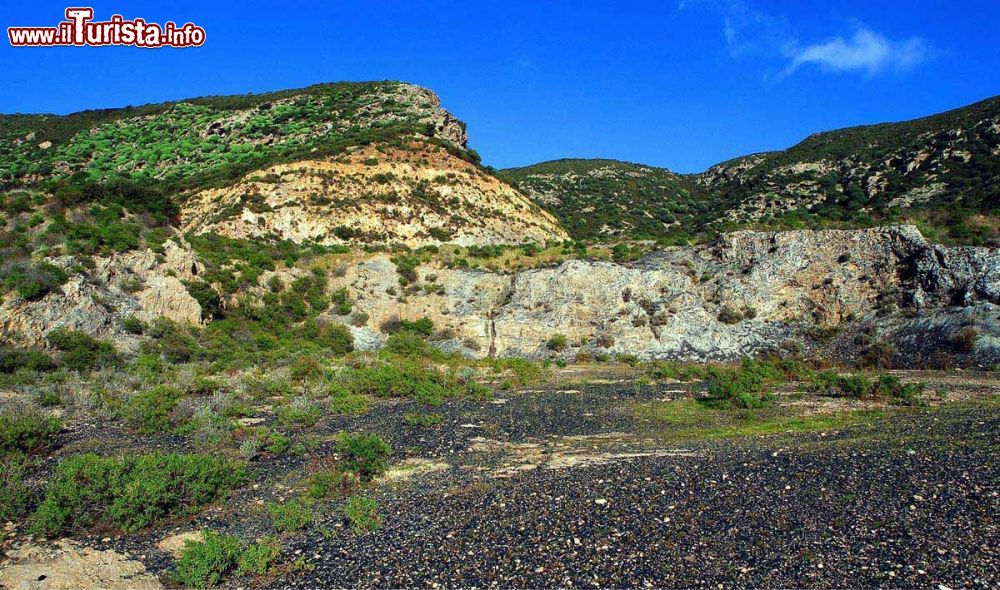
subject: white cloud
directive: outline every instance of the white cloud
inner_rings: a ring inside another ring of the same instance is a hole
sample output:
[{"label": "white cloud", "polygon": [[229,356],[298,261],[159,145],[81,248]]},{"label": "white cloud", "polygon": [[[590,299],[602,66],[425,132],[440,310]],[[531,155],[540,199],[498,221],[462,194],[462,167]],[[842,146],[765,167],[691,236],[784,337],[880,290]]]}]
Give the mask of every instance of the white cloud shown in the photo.
[{"label": "white cloud", "polygon": [[783,44],[788,37],[788,25],[786,20],[782,17],[760,11],[744,0],[681,0],[678,5],[679,10],[701,6],[717,14],[722,21],[724,35],[730,54],[734,57],[741,57],[753,53],[770,51],[775,47]]},{"label": "white cloud", "polygon": [[873,75],[887,70],[906,71],[925,61],[929,55],[928,45],[920,37],[898,42],[892,41],[880,33],[861,26],[851,38],[837,37],[822,43],[810,45],[788,52],[790,60],[784,74],[790,74],[804,66],[814,65],[826,70],[836,72],[863,72]]},{"label": "white cloud", "polygon": [[872,75],[888,71],[907,71],[926,61],[931,55],[930,46],[923,39],[916,37],[900,41],[889,40],[881,33],[859,24],[851,37],[838,36],[821,43],[803,44],[797,38],[785,17],[759,10],[749,0],[679,0],[679,10],[701,7],[717,14],[722,22],[723,34],[730,54],[735,58],[742,58],[752,54],[778,62],[785,61],[778,78],[788,76],[805,67],[813,66],[828,72],[860,72]]}]

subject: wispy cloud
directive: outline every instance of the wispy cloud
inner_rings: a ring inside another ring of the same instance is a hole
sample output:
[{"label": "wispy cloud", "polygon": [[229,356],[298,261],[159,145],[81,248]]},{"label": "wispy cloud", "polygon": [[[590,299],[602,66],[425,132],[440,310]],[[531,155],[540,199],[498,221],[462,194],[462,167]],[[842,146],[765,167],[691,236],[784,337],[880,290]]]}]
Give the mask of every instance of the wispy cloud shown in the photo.
[{"label": "wispy cloud", "polygon": [[872,75],[888,70],[907,71],[925,61],[929,55],[929,46],[923,39],[915,37],[902,41],[891,41],[882,34],[865,27],[859,27],[850,38],[836,37],[825,42],[810,45],[787,52],[791,60],[785,71],[786,76],[805,66],[813,65],[825,70],[836,72],[863,72]]},{"label": "wispy cloud", "polygon": [[730,53],[734,58],[764,51],[771,51],[774,47],[783,45],[789,36],[787,20],[783,17],[767,13],[757,9],[744,0],[679,0],[679,10],[701,6],[717,14],[722,21],[724,36]]},{"label": "wispy cloud", "polygon": [[820,43],[803,43],[797,38],[785,17],[760,10],[747,0],[680,0],[678,7],[682,10],[695,7],[703,7],[717,14],[722,22],[723,34],[730,54],[737,59],[753,54],[770,57],[785,62],[777,78],[782,78],[808,67],[817,67],[823,71],[839,73],[858,72],[873,75],[888,71],[908,71],[927,60],[931,54],[930,45],[923,39],[915,37],[898,41],[890,40],[883,34],[863,25],[857,25],[852,36],[837,36]]}]

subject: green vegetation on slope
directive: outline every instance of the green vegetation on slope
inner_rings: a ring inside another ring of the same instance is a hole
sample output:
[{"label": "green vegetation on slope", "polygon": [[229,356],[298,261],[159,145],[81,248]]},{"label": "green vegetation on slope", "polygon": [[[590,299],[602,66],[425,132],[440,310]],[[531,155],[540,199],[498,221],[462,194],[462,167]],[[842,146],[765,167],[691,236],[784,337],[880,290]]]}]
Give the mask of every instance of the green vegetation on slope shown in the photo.
[{"label": "green vegetation on slope", "polygon": [[409,87],[397,82],[343,82],[257,95],[206,97],[138,107],[86,111],[65,116],[45,115],[0,115],[0,185],[16,185],[34,177],[103,180],[121,176],[162,180],[169,190],[197,186],[218,185],[233,181],[247,172],[278,162],[339,153],[348,147],[378,142],[396,143],[416,133],[432,137],[436,134],[429,117],[435,107],[428,95],[410,92]]},{"label": "green vegetation on slope", "polygon": [[689,180],[666,169],[602,159],[585,160],[563,159],[499,172],[500,176],[537,201],[559,219],[568,232],[577,239],[620,237],[639,239],[655,239],[667,233],[680,236],[707,220],[713,212],[709,204],[695,197]]},{"label": "green vegetation on slope", "polygon": [[760,229],[845,228],[913,222],[932,240],[954,244],[1000,245],[1000,113],[1000,98],[993,98],[960,109],[907,122],[855,127],[813,135],[787,150],[746,156],[725,162],[697,175],[676,175],[667,170],[608,160],[561,160],[501,171],[501,176],[544,205],[561,220],[573,238],[590,240],[610,236],[675,243],[694,237],[709,238],[722,231],[750,228]]}]

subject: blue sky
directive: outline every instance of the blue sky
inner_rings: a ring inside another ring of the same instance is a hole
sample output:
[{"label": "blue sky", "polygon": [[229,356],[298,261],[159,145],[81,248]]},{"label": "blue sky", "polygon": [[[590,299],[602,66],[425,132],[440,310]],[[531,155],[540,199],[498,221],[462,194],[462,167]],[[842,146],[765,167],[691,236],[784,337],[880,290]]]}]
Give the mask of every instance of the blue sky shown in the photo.
[{"label": "blue sky", "polygon": [[[431,87],[442,97],[444,106],[468,123],[472,145],[489,165],[508,167],[562,157],[608,157],[669,167],[679,172],[694,172],[736,155],[786,147],[817,131],[858,124],[907,119],[942,111],[1000,94],[1000,1],[964,1],[668,0],[651,2],[461,1],[188,2],[153,3],[136,1],[92,2],[98,21],[116,13],[153,22],[194,22],[207,30],[207,44],[193,49],[83,48],[14,48],[0,42],[0,112],[71,112],[83,109],[138,104],[210,94],[235,94],[304,86],[322,81],[400,79]],[[48,26],[61,20],[66,3],[1,0],[0,26]]]}]

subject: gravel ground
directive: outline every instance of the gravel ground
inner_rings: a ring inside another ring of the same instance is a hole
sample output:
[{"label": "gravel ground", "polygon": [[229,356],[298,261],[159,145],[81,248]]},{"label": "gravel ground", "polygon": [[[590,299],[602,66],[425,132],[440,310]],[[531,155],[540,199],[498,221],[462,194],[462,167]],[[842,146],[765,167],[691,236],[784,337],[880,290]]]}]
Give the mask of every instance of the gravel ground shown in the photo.
[{"label": "gravel ground", "polygon": [[447,479],[437,486],[382,496],[384,526],[365,537],[339,532],[328,538],[315,533],[291,541],[290,548],[310,557],[316,567],[313,572],[271,580],[272,587],[359,586],[493,586],[820,587],[947,587],[996,588],[1000,582],[1000,511],[1000,466],[996,459],[1000,425],[1000,411],[994,409],[943,409],[901,416],[888,431],[868,432],[853,430],[833,436],[816,435],[694,444],[701,453],[695,457],[637,458],[598,466],[536,471],[475,486],[447,487]]},{"label": "gravel ground", "polygon": [[[173,562],[154,545],[167,534],[207,526],[250,539],[273,534],[262,501],[296,496],[295,483],[332,456],[331,437],[341,430],[376,432],[393,443],[396,464],[418,457],[449,468],[371,487],[363,492],[379,501],[382,526],[365,536],[350,532],[340,515],[341,499],[318,505],[315,527],[282,537],[285,558],[303,557],[312,569],[282,572],[266,579],[230,579],[230,587],[633,587],[910,587],[1000,588],[1000,461],[1000,403],[970,403],[892,413],[876,423],[825,432],[663,444],[652,424],[635,419],[632,403],[669,398],[678,387],[641,390],[611,383],[499,395],[495,401],[449,400],[440,411],[445,423],[432,428],[405,426],[401,417],[415,406],[398,402],[379,404],[363,417],[329,417],[308,433],[322,442],[306,456],[284,455],[253,463],[254,482],[225,505],[138,535],[104,538],[100,530],[78,540],[94,547],[116,549],[141,559],[150,570],[164,574]],[[138,438],[108,425],[83,425],[69,433],[60,454],[86,449],[108,452],[128,447],[184,449],[188,443],[177,437]],[[601,459],[556,470],[555,459],[565,455]],[[996,390],[994,382],[972,384],[978,397]]]}]

